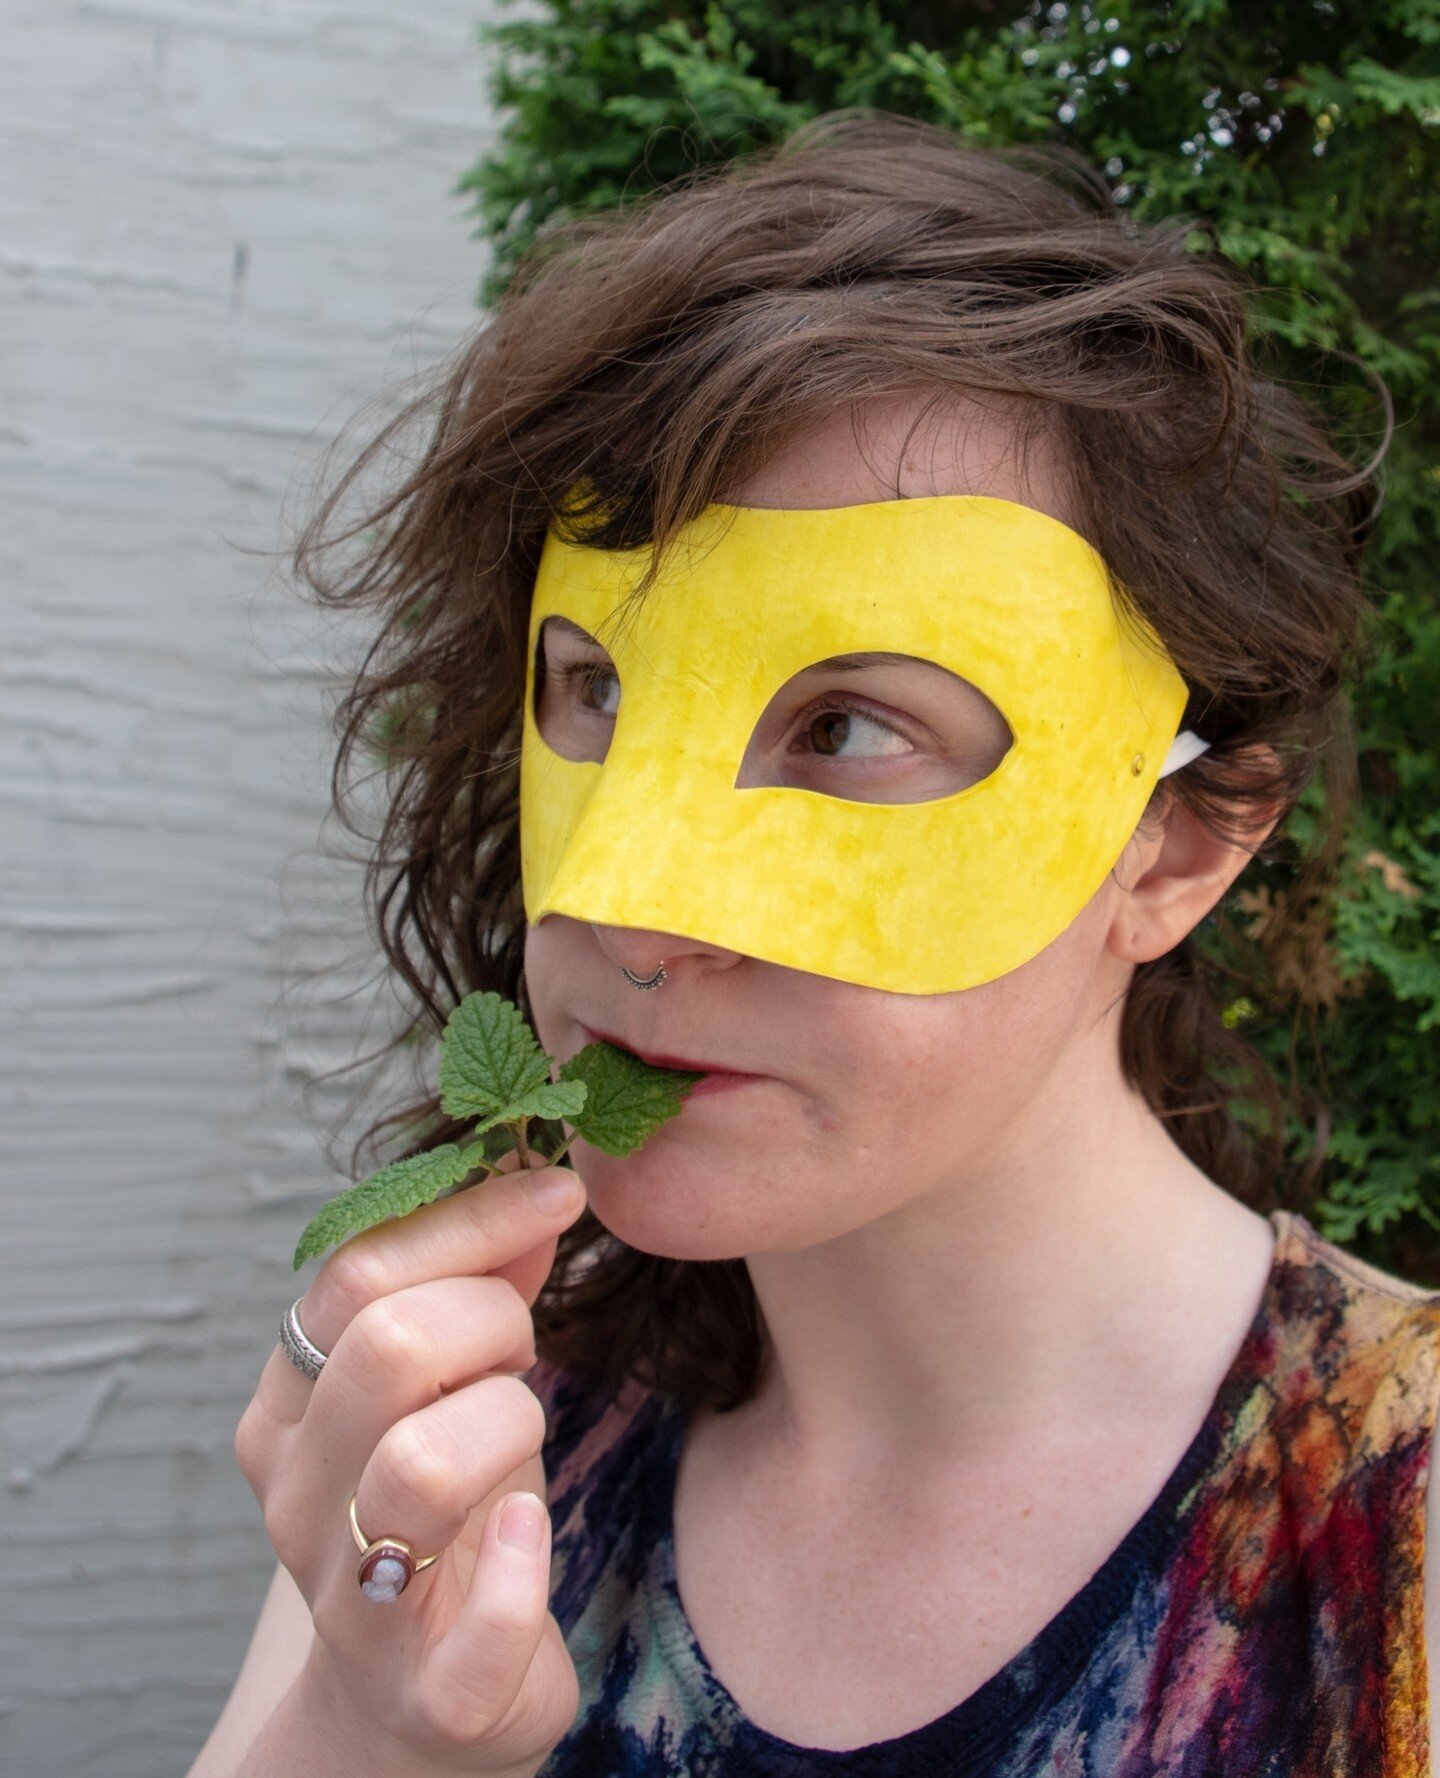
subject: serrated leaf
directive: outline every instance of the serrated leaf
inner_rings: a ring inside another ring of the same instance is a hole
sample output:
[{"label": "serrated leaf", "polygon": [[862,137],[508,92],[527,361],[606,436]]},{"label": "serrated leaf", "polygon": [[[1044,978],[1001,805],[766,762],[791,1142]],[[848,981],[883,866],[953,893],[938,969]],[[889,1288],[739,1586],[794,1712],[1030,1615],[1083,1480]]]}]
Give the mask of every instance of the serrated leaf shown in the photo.
[{"label": "serrated leaf", "polygon": [[[582,1081],[547,1082],[503,1107],[484,1121],[485,1129],[499,1123],[512,1124],[526,1117],[547,1118],[553,1120],[571,1116],[583,1107],[586,1089]],[[547,1067],[552,1059],[547,1057]]]},{"label": "serrated leaf", "polygon": [[[562,1117],[571,1118],[581,1111],[586,1101],[587,1087],[583,1081],[577,1079],[546,1082],[527,1096],[523,1102],[525,1115],[556,1120]],[[523,1113],[519,1110],[506,1112],[505,1121],[513,1121]]]},{"label": "serrated leaf", "polygon": [[543,1051],[518,1008],[493,990],[466,995],[450,1014],[445,1026],[438,1076],[442,1108],[450,1117],[514,1120],[524,1115],[552,1115],[542,1110],[530,1110],[530,1101],[551,1085],[549,1074],[552,1059]]},{"label": "serrated leaf", "polygon": [[664,1121],[678,1113],[681,1101],[703,1077],[703,1071],[659,1069],[617,1046],[599,1040],[578,1051],[560,1069],[561,1080],[579,1079],[587,1089],[583,1106],[569,1118],[584,1140],[612,1155],[623,1156],[642,1144]]},{"label": "serrated leaf", "polygon": [[451,1142],[392,1163],[325,1203],[306,1227],[295,1250],[292,1267],[295,1271],[308,1259],[332,1245],[392,1217],[403,1216],[423,1204],[433,1201],[441,1191],[465,1177],[483,1159],[483,1143],[471,1142],[461,1146]]}]

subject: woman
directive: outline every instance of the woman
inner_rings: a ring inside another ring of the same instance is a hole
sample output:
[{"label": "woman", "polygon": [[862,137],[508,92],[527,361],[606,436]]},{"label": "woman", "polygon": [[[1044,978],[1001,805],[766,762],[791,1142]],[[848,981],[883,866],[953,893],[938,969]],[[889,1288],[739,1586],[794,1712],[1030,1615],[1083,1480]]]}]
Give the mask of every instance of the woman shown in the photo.
[{"label": "woman", "polygon": [[[580,1141],[568,1169],[470,1190],[351,1240],[320,1267],[263,1374],[235,1441],[281,1562],[234,1693],[191,1778],[242,1772],[752,1773],[1419,1774],[1429,1769],[1423,1528],[1440,1378],[1440,1297],[1356,1262],[1286,1207],[1277,1087],[1213,1002],[1190,937],[1325,763],[1338,824],[1347,782],[1343,692],[1364,610],[1357,565],[1374,468],[1350,469],[1313,413],[1253,364],[1241,287],[1173,227],[1138,231],[1073,156],[976,154],[941,130],[881,114],[835,113],[753,160],[551,235],[443,379],[423,461],[373,513],[368,553],[334,577],[319,566],[324,527],[372,444],[311,523],[297,557],[323,599],[376,607],[381,635],[343,711],[342,767],[383,717],[393,791],[372,874],[383,942],[428,1031],[474,987],[516,998],[561,1061],[600,1037],[708,1077],[643,1148],[616,1159]],[[435,1144],[455,1133],[430,1099],[397,1115]]]}]

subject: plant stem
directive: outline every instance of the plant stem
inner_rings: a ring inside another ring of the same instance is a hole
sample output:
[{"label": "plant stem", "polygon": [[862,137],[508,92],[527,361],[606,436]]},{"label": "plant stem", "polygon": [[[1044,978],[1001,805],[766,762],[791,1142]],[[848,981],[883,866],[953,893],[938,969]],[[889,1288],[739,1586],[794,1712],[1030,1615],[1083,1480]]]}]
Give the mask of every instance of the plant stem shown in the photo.
[{"label": "plant stem", "polygon": [[[471,1168],[483,1168],[488,1175],[493,1176],[497,1175],[503,1170],[477,1151],[471,1162]],[[463,1190],[463,1181],[459,1188]],[[478,1148],[479,1142],[474,1145]]]},{"label": "plant stem", "polygon": [[528,1168],[530,1164],[529,1153],[525,1139],[525,1128],[526,1120],[522,1118],[506,1125],[512,1134],[521,1162],[522,1167]]},{"label": "plant stem", "polygon": [[547,1159],[545,1165],[550,1166],[557,1165],[575,1139],[579,1131],[573,1131],[556,1152]]}]

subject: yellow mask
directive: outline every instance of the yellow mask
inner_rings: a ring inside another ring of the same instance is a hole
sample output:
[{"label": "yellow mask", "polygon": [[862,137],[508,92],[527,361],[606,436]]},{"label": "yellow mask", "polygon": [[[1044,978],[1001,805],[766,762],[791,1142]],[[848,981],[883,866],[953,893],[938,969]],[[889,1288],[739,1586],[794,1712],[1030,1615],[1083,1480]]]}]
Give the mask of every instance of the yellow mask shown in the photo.
[{"label": "yellow mask", "polygon": [[[579,920],[673,932],[795,969],[896,993],[935,994],[986,983],[1031,959],[1069,925],[1114,866],[1158,779],[1206,746],[1178,729],[1188,692],[1155,635],[1120,619],[1101,557],[1073,529],[1025,504],[983,496],[947,494],[807,510],[712,505],[684,527],[654,588],[622,615],[614,615],[648,560],[648,548],[614,552],[546,536],[532,598],[520,777],[522,882],[528,922],[555,911]],[[982,692],[1007,721],[1014,740],[989,775],[953,792],[902,802],[878,786],[855,801],[855,776],[735,785],[757,721],[791,677],[833,655],[890,650],[948,670]],[[622,693],[599,758],[564,757],[537,727],[537,653],[542,623],[562,615],[604,645]]]}]

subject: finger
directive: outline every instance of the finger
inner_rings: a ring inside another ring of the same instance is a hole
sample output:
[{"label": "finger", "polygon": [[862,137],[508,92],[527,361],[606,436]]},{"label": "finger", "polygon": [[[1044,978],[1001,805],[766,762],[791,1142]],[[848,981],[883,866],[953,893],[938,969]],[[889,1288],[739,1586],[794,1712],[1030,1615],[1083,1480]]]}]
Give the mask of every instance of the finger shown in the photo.
[{"label": "finger", "polygon": [[345,1329],[314,1387],[303,1417],[290,1436],[286,1459],[288,1484],[299,1495],[298,1512],[321,1519],[345,1500],[378,1444],[396,1424],[464,1384],[488,1373],[526,1371],[534,1361],[531,1313],[510,1284],[495,1277],[456,1277],[432,1280],[367,1304]]},{"label": "finger", "polygon": [[491,1376],[475,1381],[389,1427],[373,1450],[360,1475],[337,1503],[345,1513],[351,1488],[356,1495],[356,1513],[365,1535],[372,1540],[381,1534],[404,1537],[419,1558],[450,1546],[465,1527],[472,1510],[542,1449],[546,1428],[543,1406],[527,1385],[513,1377]]},{"label": "finger", "polygon": [[[533,1305],[553,1268],[556,1248],[552,1245],[546,1245],[527,1252],[512,1260],[493,1268],[493,1275],[503,1277],[513,1284],[528,1304]],[[508,1172],[519,1167],[519,1155],[514,1151],[510,1151],[501,1157],[497,1164]],[[532,1153],[529,1158],[532,1166],[537,1167],[549,1164]]]},{"label": "finger", "polygon": [[429,1650],[417,1688],[417,1706],[451,1746],[466,1747],[484,1738],[487,1756],[531,1769],[534,1758],[543,1756],[573,1719],[578,1700],[574,1668],[549,1610],[552,1528],[547,1507],[532,1493],[511,1493],[492,1508],[484,1528],[470,1585],[450,1627]]},{"label": "finger", "polygon": [[[348,1520],[349,1495],[355,1494],[355,1515],[367,1541],[400,1538],[412,1549],[416,1561],[445,1552],[464,1528],[471,1509],[499,1487],[541,1449],[546,1430],[543,1407],[525,1384],[509,1376],[489,1376],[471,1384],[388,1429],[356,1480],[336,1475],[337,1495],[323,1511],[300,1511],[295,1521],[308,1527],[298,1549],[278,1552],[311,1598],[317,1619],[323,1614],[328,1638],[339,1647],[360,1647],[375,1633],[374,1602],[361,1589],[356,1575],[360,1557]],[[409,1585],[418,1587],[435,1568],[417,1574]],[[317,1535],[316,1527],[333,1527],[333,1533]]]},{"label": "finger", "polygon": [[[505,1173],[353,1236],[331,1255],[304,1294],[301,1312],[306,1333],[325,1351],[331,1351],[344,1328],[365,1303],[436,1277],[487,1274],[541,1246],[553,1244],[582,1209],[586,1194],[577,1174],[566,1168],[540,1167],[513,1174]],[[544,1192],[560,1188],[559,1205],[545,1202]]]},{"label": "finger", "polygon": [[[503,1174],[353,1236],[329,1256],[297,1305],[296,1314],[308,1339],[328,1355],[346,1325],[368,1302],[437,1276],[486,1274],[539,1248],[545,1268],[534,1287],[535,1295],[552,1265],[558,1236],[579,1214],[585,1203],[584,1186],[570,1169],[542,1167],[526,1170],[523,1178]],[[268,1417],[278,1424],[299,1422],[315,1384],[279,1348],[263,1370],[257,1394]],[[566,1182],[572,1195],[557,1207],[546,1206],[531,1196],[533,1189],[554,1178]]]}]

